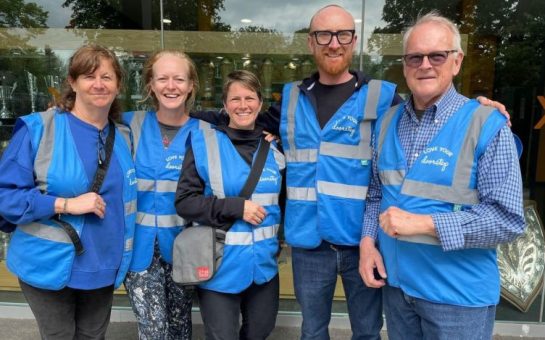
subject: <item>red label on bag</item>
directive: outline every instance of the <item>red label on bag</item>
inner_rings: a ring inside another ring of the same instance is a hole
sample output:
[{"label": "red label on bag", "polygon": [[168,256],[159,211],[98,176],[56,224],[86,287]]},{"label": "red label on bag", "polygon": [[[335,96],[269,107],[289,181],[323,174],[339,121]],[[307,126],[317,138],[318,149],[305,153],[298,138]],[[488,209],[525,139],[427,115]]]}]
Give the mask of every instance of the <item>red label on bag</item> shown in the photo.
[{"label": "red label on bag", "polygon": [[197,277],[200,279],[205,279],[209,278],[209,267],[207,266],[196,267],[197,275]]}]

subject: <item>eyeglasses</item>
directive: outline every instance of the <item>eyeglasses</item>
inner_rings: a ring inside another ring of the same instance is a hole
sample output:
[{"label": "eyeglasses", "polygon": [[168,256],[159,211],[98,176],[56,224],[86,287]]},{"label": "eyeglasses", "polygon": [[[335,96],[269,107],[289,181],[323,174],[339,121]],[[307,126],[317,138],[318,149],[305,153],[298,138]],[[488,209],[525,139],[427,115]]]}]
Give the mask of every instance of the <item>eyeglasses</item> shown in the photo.
[{"label": "eyeglasses", "polygon": [[338,42],[342,45],[346,45],[352,43],[355,34],[355,30],[341,30],[336,32],[328,31],[318,31],[310,32],[309,34],[314,36],[318,45],[329,45],[331,42],[334,36],[336,37]]},{"label": "eyeglasses", "polygon": [[98,152],[98,163],[101,164],[106,161],[106,154],[105,147],[107,136],[107,135],[104,129],[103,130],[99,130],[98,139],[98,144],[97,148]]},{"label": "eyeglasses", "polygon": [[403,55],[403,59],[406,65],[412,68],[416,68],[420,67],[423,61],[424,57],[427,57],[429,62],[433,66],[439,66],[445,63],[450,53],[455,53],[459,51],[455,50],[437,51],[431,52],[427,54],[417,53],[407,54]]}]

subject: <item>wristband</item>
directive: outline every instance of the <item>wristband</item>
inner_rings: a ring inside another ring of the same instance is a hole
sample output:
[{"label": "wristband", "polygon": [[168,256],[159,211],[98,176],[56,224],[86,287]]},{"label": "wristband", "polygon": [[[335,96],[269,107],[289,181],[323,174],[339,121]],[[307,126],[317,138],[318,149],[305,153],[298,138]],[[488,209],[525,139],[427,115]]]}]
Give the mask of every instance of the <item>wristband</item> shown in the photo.
[{"label": "wristband", "polygon": [[68,199],[66,198],[64,198],[64,201],[62,213],[65,214],[67,213],[67,207]]}]

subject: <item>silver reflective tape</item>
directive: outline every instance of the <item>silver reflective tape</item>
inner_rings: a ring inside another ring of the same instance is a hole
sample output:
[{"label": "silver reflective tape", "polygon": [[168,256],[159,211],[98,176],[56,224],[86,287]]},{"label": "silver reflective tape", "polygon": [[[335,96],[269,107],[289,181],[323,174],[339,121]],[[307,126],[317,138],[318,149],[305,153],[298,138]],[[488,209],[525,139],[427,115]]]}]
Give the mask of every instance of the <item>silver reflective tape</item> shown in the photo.
[{"label": "silver reflective tape", "polygon": [[257,242],[272,238],[277,236],[278,228],[279,230],[279,224],[265,227],[257,228],[253,230],[254,240],[256,242]]},{"label": "silver reflective tape", "polygon": [[171,214],[173,215],[157,215],[138,212],[137,217],[137,223],[143,226],[150,227],[154,227],[156,226],[160,228],[169,227],[180,226],[184,226],[186,223],[184,219],[177,215]]},{"label": "silver reflective tape", "polygon": [[136,156],[137,152],[140,138],[141,138],[142,127],[144,119],[145,119],[146,113],[145,111],[135,111],[133,115],[133,117],[130,123],[130,127],[133,135],[134,149],[134,153]]},{"label": "silver reflective tape", "polygon": [[186,222],[183,218],[178,215],[174,214],[170,215],[158,215],[157,218],[157,226],[160,227],[186,226]]},{"label": "silver reflective tape", "polygon": [[160,180],[156,181],[156,191],[159,192],[176,192],[178,182],[177,181],[165,180]]},{"label": "silver reflective tape", "polygon": [[297,105],[299,93],[299,89],[298,85],[302,82],[293,82],[291,88],[290,95],[287,112],[287,132],[286,130],[288,144],[286,149],[290,150],[296,150],[295,139],[295,113]]},{"label": "silver reflective tape", "polygon": [[396,238],[399,240],[405,241],[407,242],[424,244],[433,245],[440,245],[440,244],[439,240],[435,237],[430,236],[426,235],[417,235],[413,236],[400,236]]},{"label": "silver reflective tape", "polygon": [[380,127],[380,133],[377,137],[378,140],[376,141],[377,145],[376,144],[377,150],[377,154],[380,158],[381,152],[382,154],[382,149],[384,142],[385,137],[387,133],[389,127],[396,113],[400,107],[401,103],[390,108],[385,115],[385,116]]},{"label": "silver reflective tape", "polygon": [[287,187],[287,198],[291,200],[313,201],[316,201],[316,192],[315,188],[299,187]]},{"label": "silver reflective tape", "polygon": [[227,245],[250,245],[253,243],[252,236],[252,232],[231,232],[231,231],[226,234],[225,243]]},{"label": "silver reflective tape", "polygon": [[362,147],[362,145],[349,145],[336,143],[326,142],[322,142],[320,145],[320,154],[323,155],[335,157],[339,157],[351,159],[370,159],[371,157],[369,145],[367,148]]},{"label": "silver reflective tape", "polygon": [[379,171],[379,176],[381,181],[383,185],[401,185],[403,182],[405,175],[405,171],[403,170],[382,170],[384,171]]},{"label": "silver reflective tape", "polygon": [[138,191],[147,191],[151,192],[155,190],[154,189],[155,181],[153,180],[138,178],[137,179],[137,185]]},{"label": "silver reflective tape", "polygon": [[271,144],[271,150],[272,148],[274,158],[279,170],[283,170],[285,168],[286,164],[286,160],[284,154],[278,150],[275,146]]},{"label": "silver reflective tape", "polygon": [[125,246],[124,251],[131,251],[133,248],[133,238],[130,238],[125,241]]},{"label": "silver reflective tape", "polygon": [[469,187],[471,178],[471,172],[474,160],[476,147],[478,142],[481,130],[486,120],[495,109],[492,107],[479,105],[473,114],[469,127],[467,131],[457,160],[452,186],[461,190]]},{"label": "silver reflective tape", "polygon": [[199,129],[209,129],[211,128],[211,124],[205,121],[201,120],[198,121],[199,125]]},{"label": "silver reflective tape", "polygon": [[360,139],[359,146],[361,150],[362,155],[361,159],[372,159],[371,138],[372,130],[372,126],[371,122],[367,121],[362,121],[360,124]]},{"label": "silver reflective tape", "polygon": [[203,130],[203,131],[207,153],[208,169],[208,173],[210,181],[211,188],[214,195],[221,199],[225,198],[222,174],[222,166],[220,160],[219,146],[218,144],[216,132],[213,129]]},{"label": "silver reflective tape", "polygon": [[48,170],[51,163],[54,149],[55,131],[56,128],[54,119],[56,114],[61,114],[51,111],[39,112],[39,114],[43,123],[43,134],[39,144],[34,163],[34,171],[36,175],[36,185],[39,190],[43,192],[47,192],[47,180]]},{"label": "silver reflective tape", "polygon": [[402,194],[424,198],[464,205],[471,205],[479,203],[478,191],[474,189],[453,187],[423,182],[407,179],[405,179],[401,189]]},{"label": "silver reflective tape", "polygon": [[262,206],[276,205],[278,202],[279,194],[257,194],[253,193],[251,197],[251,201]]},{"label": "silver reflective tape", "polygon": [[286,160],[289,162],[316,162],[317,160],[318,151],[315,149],[291,149],[286,152],[285,153]]},{"label": "silver reflective tape", "polygon": [[378,117],[376,113],[381,92],[381,87],[382,81],[373,79],[368,82],[367,87],[368,85],[368,91],[364,111],[365,116],[364,119],[367,120],[374,120]]},{"label": "silver reflective tape", "polygon": [[22,225],[18,225],[17,228],[28,234],[39,238],[62,243],[71,244],[72,242],[66,232],[61,228],[39,223],[37,222],[33,222],[31,223]]},{"label": "silver reflective tape", "polygon": [[137,209],[137,200],[135,199],[125,203],[124,210],[125,208],[125,215],[129,215],[135,213]]},{"label": "silver reflective tape", "polygon": [[319,193],[334,196],[351,199],[365,199],[367,194],[368,186],[363,186],[349,185],[331,182],[321,181],[317,181],[317,190]]}]

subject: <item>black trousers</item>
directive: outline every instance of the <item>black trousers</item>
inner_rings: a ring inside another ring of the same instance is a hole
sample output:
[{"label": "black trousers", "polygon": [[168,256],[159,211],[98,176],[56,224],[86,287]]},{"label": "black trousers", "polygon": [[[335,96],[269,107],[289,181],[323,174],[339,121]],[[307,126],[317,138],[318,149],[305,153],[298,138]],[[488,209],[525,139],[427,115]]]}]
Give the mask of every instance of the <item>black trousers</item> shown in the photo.
[{"label": "black trousers", "polygon": [[22,291],[36,319],[42,339],[68,340],[77,339],[104,339],[110,318],[114,287],[110,286],[92,290],[82,290],[66,288],[57,291],[37,288],[27,284],[19,280]]},{"label": "black trousers", "polygon": [[[259,340],[266,339],[273,330],[275,326],[279,303],[279,279],[277,274],[272,280],[264,284],[260,285],[253,284],[239,294],[233,294],[221,293],[209,290],[198,288],[197,291],[200,309],[205,329],[205,336],[207,340]],[[239,318],[242,313],[242,326],[240,326]]]}]

